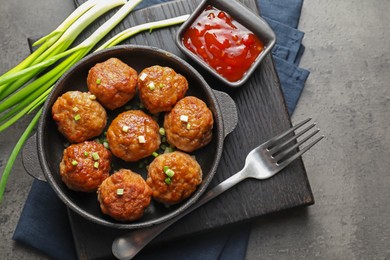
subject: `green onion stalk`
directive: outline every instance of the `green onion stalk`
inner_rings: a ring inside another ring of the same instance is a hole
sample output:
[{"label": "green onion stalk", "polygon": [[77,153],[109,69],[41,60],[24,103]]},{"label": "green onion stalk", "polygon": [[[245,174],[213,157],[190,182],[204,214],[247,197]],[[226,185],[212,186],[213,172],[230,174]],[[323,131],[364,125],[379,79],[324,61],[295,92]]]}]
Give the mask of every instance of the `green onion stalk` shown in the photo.
[{"label": "green onion stalk", "polygon": [[[4,89],[3,86],[7,86],[13,79],[26,77],[32,73],[42,70],[60,60],[63,59],[59,64],[6,99],[4,102],[0,103],[0,133],[25,115],[31,113],[42,105],[51,91],[55,82],[71,67],[90,52],[99,41],[106,35],[143,0],[130,0],[121,8],[108,20],[84,41],[72,49],[59,51],[55,50],[43,59],[33,62],[26,66],[21,66],[16,69],[11,70],[0,77],[0,95]],[[132,27],[116,35],[100,46],[96,51],[114,46],[126,39],[140,32],[162,28],[182,23],[188,19],[189,15],[184,15],[177,17],[143,24]],[[13,150],[2,175],[0,183],[0,204],[2,200],[7,180],[17,155],[28,138],[32,130],[36,125],[42,110],[39,110],[21,137]],[[81,20],[87,12],[101,4],[102,0],[90,0],[87,2],[95,2],[94,6],[90,3],[90,8],[84,12],[84,15],[78,16]],[[36,42],[44,44],[54,36],[46,36]],[[73,18],[73,24],[79,24],[77,18]],[[67,30],[61,34],[66,35]],[[50,33],[54,35],[59,33]],[[87,9],[87,6],[82,7]],[[69,30],[71,26],[66,29]]]},{"label": "green onion stalk", "polygon": [[1,76],[0,77],[0,101],[6,98],[43,70],[43,67],[38,67],[34,65],[44,61],[51,60],[49,58],[65,51],[74,41],[81,32],[96,19],[108,11],[118,6],[126,3],[126,0],[114,0],[110,1],[98,0],[90,0],[78,8],[56,29],[53,32],[42,38],[33,44],[35,46],[40,44],[41,46],[23,61],[12,69]]},{"label": "green onion stalk", "polygon": [[8,160],[1,178],[0,183],[0,204],[1,204],[5,190],[7,181],[13,166],[14,162],[16,159],[24,144],[28,139],[38,121],[40,116],[42,112],[42,107],[36,114],[22,135],[15,146]]}]

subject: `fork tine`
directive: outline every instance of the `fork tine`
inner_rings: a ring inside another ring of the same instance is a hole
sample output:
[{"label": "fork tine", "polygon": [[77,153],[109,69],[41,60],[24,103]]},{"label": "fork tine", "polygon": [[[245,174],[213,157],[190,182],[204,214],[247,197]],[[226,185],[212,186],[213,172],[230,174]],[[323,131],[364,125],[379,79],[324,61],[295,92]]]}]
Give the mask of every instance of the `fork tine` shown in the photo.
[{"label": "fork tine", "polygon": [[[274,159],[277,162],[281,161],[286,155],[301,145],[312,137],[320,131],[318,128],[317,130],[313,132],[304,138],[300,141],[296,143],[292,146],[286,149],[275,156],[272,156],[272,153],[271,155]],[[292,138],[295,139],[300,135],[297,135]]]},{"label": "fork tine", "polygon": [[271,146],[276,142],[287,135],[291,133],[300,127],[305,124],[312,119],[310,118],[307,119],[301,122],[284,132],[272,138],[264,143],[263,144],[262,146],[266,147],[270,147]]},{"label": "fork tine", "polygon": [[281,144],[279,144],[275,146],[270,149],[269,148],[269,152],[272,156],[273,155],[279,151],[288,144],[294,140],[301,136],[312,128],[317,124],[315,123],[313,123],[300,132],[296,134]]},{"label": "fork tine", "polygon": [[321,136],[306,146],[301,150],[297,153],[293,155],[287,159],[278,164],[278,167],[281,169],[285,168],[288,165],[293,161],[303,154],[307,151],[317,143],[325,137],[323,135]]}]

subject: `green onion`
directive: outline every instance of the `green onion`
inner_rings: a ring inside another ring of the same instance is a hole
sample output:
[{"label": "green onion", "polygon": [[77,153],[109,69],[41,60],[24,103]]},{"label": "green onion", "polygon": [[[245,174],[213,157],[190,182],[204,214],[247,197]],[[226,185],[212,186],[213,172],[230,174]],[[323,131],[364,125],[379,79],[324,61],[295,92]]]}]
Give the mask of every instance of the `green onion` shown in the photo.
[{"label": "green onion", "polygon": [[74,166],[77,166],[78,164],[79,163],[75,160],[72,160],[71,164]]},{"label": "green onion", "polygon": [[[100,46],[96,51],[97,51],[110,47],[114,46],[118,44],[128,38],[140,32],[149,30],[153,29],[157,29],[170,26],[175,25],[182,23],[188,19],[189,15],[183,15],[177,17],[158,21],[146,23],[139,25],[134,26],[130,28],[119,33]],[[147,75],[145,73],[145,79]],[[140,80],[144,80],[144,78],[142,79]]]},{"label": "green onion", "polygon": [[32,120],[25,130],[15,146],[5,166],[0,182],[0,204],[2,201],[5,190],[6,184],[14,163],[20,151],[30,135],[38,121],[40,116],[42,113],[42,108],[41,108]]},{"label": "green onion", "polygon": [[95,161],[100,159],[99,154],[97,152],[93,152],[95,153],[92,153],[92,156]]},{"label": "green onion", "polygon": [[161,127],[160,129],[159,127],[159,134],[163,136],[165,135],[165,129]]},{"label": "green onion", "polygon": [[81,115],[79,114],[77,114],[74,116],[74,120],[77,121],[81,119]]},{"label": "green onion", "polygon": [[75,51],[75,48],[65,51],[74,41],[83,30],[95,20],[103,14],[117,6],[122,5],[127,1],[123,0],[101,1],[92,0],[88,5],[82,7],[77,13],[70,19],[65,20],[60,29],[57,29],[47,36],[33,44],[35,45],[42,44],[40,48],[18,65],[0,77],[0,101],[15,91],[45,68],[53,64],[60,59],[65,57]]},{"label": "green onion", "polygon": [[89,154],[89,152],[85,151],[84,154],[86,156],[90,155]]},{"label": "green onion", "polygon": [[188,122],[189,117],[186,115],[180,115],[180,121],[184,122]]},{"label": "green onion", "polygon": [[170,178],[174,176],[175,172],[173,170],[169,169],[164,173],[169,177],[170,177]]},{"label": "green onion", "polygon": [[141,143],[146,143],[146,140],[144,136],[140,135],[139,137],[138,135],[138,142]]},{"label": "green onion", "polygon": [[94,162],[94,168],[98,168],[99,167],[99,163],[98,162]]},{"label": "green onion", "polygon": [[159,154],[156,152],[154,152],[153,151],[152,156],[157,157],[158,157]]},{"label": "green onion", "polygon": [[96,81],[96,84],[100,84],[101,83],[101,79],[98,78]]},{"label": "green onion", "polygon": [[165,179],[165,183],[168,185],[171,185],[172,181],[170,177],[168,177]]},{"label": "green onion", "polygon": [[117,194],[118,195],[123,195],[124,193],[124,189],[123,188],[119,188],[119,190],[118,188],[116,192]]}]

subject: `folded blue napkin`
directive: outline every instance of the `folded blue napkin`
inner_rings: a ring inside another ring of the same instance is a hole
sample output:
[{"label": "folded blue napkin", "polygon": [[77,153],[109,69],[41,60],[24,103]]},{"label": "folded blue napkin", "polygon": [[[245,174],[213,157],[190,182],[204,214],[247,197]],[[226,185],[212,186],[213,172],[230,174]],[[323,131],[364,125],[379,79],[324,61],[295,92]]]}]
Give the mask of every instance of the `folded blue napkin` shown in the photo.
[{"label": "folded blue napkin", "polygon": [[[13,236],[13,239],[38,249],[55,259],[77,259],[66,208],[48,184],[35,179]],[[276,44],[272,52],[276,68],[289,113],[292,114],[298,101],[306,80],[309,75],[308,71],[298,67],[300,59],[304,51],[302,40],[304,33],[296,29],[298,25],[303,0],[257,0],[261,14],[271,26],[277,37]],[[181,250],[172,250],[168,248],[159,248],[159,250],[141,252],[135,259],[184,259],[199,260],[216,259],[229,260],[244,259],[250,232],[250,224],[247,223],[231,229],[227,229],[219,232],[195,237],[190,241],[184,240],[175,242],[175,247]],[[143,8],[155,4],[166,2],[169,0],[144,0],[137,8]]]}]

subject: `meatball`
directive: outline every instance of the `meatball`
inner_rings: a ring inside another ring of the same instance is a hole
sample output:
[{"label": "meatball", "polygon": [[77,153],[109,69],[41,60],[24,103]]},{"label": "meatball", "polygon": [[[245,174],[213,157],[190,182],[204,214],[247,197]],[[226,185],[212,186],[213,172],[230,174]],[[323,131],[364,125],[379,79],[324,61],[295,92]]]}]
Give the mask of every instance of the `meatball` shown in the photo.
[{"label": "meatball", "polygon": [[107,122],[107,115],[103,106],[96,100],[95,96],[85,92],[75,91],[70,91],[65,93],[57,99],[52,107],[52,117],[56,122],[59,130],[70,142],[75,143],[82,142],[93,138],[100,135],[103,131]]},{"label": "meatball", "polygon": [[158,149],[161,142],[159,131],[159,126],[157,122],[153,120],[153,118],[140,110],[129,110],[118,115],[111,123],[107,131],[107,140],[111,150],[114,155],[126,161],[133,162],[149,156]]},{"label": "meatball", "polygon": [[167,205],[177,204],[190,196],[195,191],[197,187],[202,181],[202,171],[200,166],[194,158],[187,154],[176,150],[175,152],[162,154],[155,158],[149,166],[148,170],[147,183],[151,188],[153,192],[153,198]]},{"label": "meatball", "polygon": [[152,191],[141,176],[127,169],[120,169],[104,181],[100,186],[98,190],[98,200],[100,203],[100,207],[103,213],[106,214],[119,221],[133,221],[140,218],[144,214],[144,210],[150,205]]},{"label": "meatball", "polygon": [[189,96],[180,100],[169,113],[166,114],[164,118],[164,126],[166,133],[167,141],[172,145],[176,146],[177,148],[186,152],[191,152],[208,144],[212,140],[213,119],[213,115],[211,111],[203,101],[193,96]]},{"label": "meatball", "polygon": [[95,95],[100,103],[105,107],[111,110],[113,110],[124,105],[135,96],[138,76],[135,70],[117,58],[111,58],[106,61],[97,64],[89,70],[87,81],[89,91]]},{"label": "meatball", "polygon": [[177,73],[172,69],[168,67],[162,67],[157,65],[145,69],[139,74],[138,81],[138,86],[140,98],[145,107],[153,114],[165,111],[170,111],[177,101],[184,97],[188,89],[188,83],[185,77]]},{"label": "meatball", "polygon": [[60,174],[62,181],[66,184],[68,188],[76,191],[91,192],[96,191],[99,186],[109,175],[111,164],[111,152],[101,144],[94,141],[86,141],[81,143],[71,145],[64,150],[62,160],[60,163]]}]

